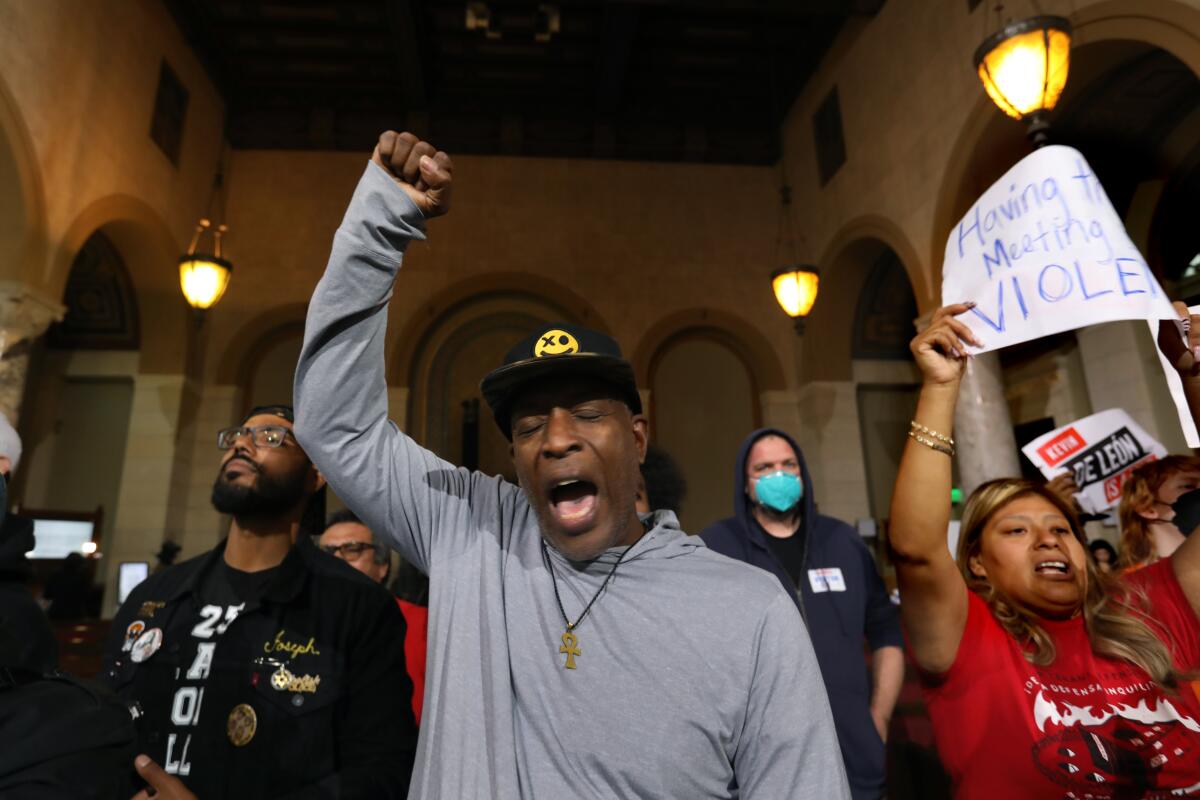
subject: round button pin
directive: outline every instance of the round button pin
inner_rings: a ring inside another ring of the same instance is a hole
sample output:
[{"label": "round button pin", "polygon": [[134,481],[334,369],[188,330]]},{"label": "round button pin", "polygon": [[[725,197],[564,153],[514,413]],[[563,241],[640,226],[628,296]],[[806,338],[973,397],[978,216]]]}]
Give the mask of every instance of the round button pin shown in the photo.
[{"label": "round button pin", "polygon": [[133,662],[138,663],[146,661],[162,646],[163,634],[161,628],[152,628],[139,635],[132,645],[130,652],[130,657]]},{"label": "round button pin", "polygon": [[239,704],[232,709],[227,720],[227,735],[230,741],[234,746],[241,747],[249,743],[253,738],[257,729],[257,717],[254,708],[247,704]]}]

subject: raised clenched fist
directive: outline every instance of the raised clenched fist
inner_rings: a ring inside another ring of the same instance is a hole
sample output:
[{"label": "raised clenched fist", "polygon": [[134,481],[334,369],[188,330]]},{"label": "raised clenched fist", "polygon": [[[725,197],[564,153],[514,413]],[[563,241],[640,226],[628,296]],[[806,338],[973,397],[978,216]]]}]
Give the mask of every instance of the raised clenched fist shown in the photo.
[{"label": "raised clenched fist", "polygon": [[382,134],[372,156],[373,161],[388,172],[427,218],[439,216],[448,212],[450,203],[453,165],[449,156],[411,133],[388,131]]},{"label": "raised clenched fist", "polygon": [[943,306],[933,314],[930,325],[912,340],[910,349],[926,383],[943,384],[957,383],[962,377],[968,355],[967,345],[978,347],[984,346],[965,323],[955,318],[973,307],[975,303],[960,303]]},{"label": "raised clenched fist", "polygon": [[1160,350],[1169,363],[1173,365],[1183,378],[1193,378],[1200,377],[1200,317],[1192,316],[1186,304],[1177,301],[1172,304],[1178,315],[1178,320],[1160,320],[1157,341]]}]

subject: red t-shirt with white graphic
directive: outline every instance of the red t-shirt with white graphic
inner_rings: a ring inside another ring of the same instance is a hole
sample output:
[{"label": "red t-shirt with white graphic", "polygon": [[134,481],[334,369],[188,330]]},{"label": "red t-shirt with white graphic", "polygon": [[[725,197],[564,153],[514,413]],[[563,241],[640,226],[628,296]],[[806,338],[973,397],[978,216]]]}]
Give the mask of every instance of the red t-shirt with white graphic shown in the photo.
[{"label": "red t-shirt with white graphic", "polygon": [[[1189,686],[1174,695],[1163,692],[1139,667],[1094,655],[1082,619],[1042,622],[1057,647],[1053,664],[1039,668],[1025,659],[1023,647],[1000,626],[983,600],[970,591],[968,618],[954,664],[944,675],[923,677],[923,687],[939,753],[954,782],[957,799],[1000,798],[1094,800],[1125,798],[1200,797],[1200,702]],[[1168,559],[1126,577],[1126,583],[1140,587],[1151,601],[1150,625],[1171,650],[1177,668],[1191,670],[1200,665],[1200,623],[1183,593]]]}]

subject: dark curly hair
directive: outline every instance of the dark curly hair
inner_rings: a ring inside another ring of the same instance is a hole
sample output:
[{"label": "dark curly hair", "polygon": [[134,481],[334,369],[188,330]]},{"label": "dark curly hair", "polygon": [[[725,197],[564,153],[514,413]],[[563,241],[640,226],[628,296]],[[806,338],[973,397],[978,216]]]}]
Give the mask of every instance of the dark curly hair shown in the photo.
[{"label": "dark curly hair", "polygon": [[652,444],[648,446],[644,461],[641,466],[641,473],[645,484],[648,504],[651,509],[664,509],[679,513],[687,492],[687,483],[674,460],[662,447]]}]

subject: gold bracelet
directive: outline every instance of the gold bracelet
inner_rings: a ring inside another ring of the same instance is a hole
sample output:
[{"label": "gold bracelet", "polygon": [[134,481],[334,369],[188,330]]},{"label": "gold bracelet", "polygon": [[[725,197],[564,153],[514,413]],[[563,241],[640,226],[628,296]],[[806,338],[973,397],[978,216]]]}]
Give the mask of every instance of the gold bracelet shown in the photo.
[{"label": "gold bracelet", "polygon": [[939,442],[929,439],[916,432],[915,430],[911,430],[908,435],[917,442],[934,450],[945,454],[951,457],[955,456],[955,450],[952,446],[948,446]]},{"label": "gold bracelet", "polygon": [[925,434],[953,447],[955,443],[953,438],[943,435],[924,426],[914,420],[910,422],[910,429]]}]

